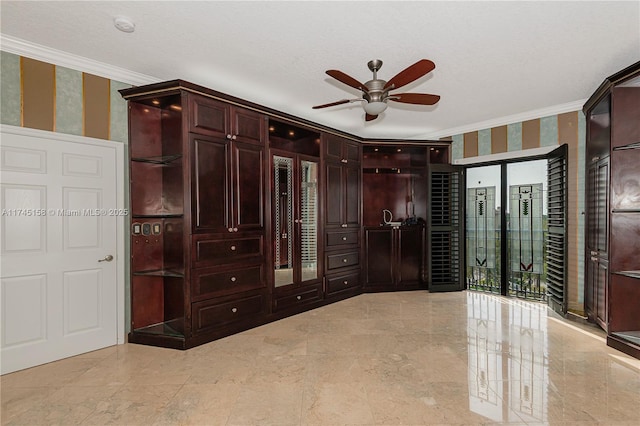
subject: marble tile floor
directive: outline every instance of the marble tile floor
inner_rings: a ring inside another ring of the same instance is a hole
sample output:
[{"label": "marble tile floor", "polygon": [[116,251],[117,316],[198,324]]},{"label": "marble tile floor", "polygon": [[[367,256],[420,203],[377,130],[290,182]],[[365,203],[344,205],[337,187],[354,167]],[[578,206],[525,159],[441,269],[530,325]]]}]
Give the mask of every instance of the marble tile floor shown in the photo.
[{"label": "marble tile floor", "polygon": [[116,346],[0,377],[2,425],[103,425],[424,425],[429,424],[640,425],[640,362],[606,346],[602,331],[559,318],[543,305],[473,292],[434,294],[424,292],[365,294],[184,351],[129,344]]}]

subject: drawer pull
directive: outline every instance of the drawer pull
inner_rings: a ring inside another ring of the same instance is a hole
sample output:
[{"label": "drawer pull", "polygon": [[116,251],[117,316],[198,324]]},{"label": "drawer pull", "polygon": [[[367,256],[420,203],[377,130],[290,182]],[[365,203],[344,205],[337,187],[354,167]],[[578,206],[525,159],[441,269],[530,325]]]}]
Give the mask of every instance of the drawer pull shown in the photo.
[{"label": "drawer pull", "polygon": [[233,232],[233,228],[228,228],[228,232]]},{"label": "drawer pull", "polygon": [[237,311],[237,308],[235,307],[230,310],[234,313],[238,312]]},{"label": "drawer pull", "polygon": [[342,263],[347,263],[348,262],[348,258],[347,260],[346,258],[342,260],[344,262]]},{"label": "drawer pull", "polygon": [[344,281],[343,282],[344,285],[348,285],[348,281],[346,280]]},{"label": "drawer pull", "polygon": [[346,224],[341,224],[342,229],[343,228],[347,228],[349,226]]},{"label": "drawer pull", "polygon": [[234,245],[233,245],[230,247],[231,251],[235,251],[236,250],[236,246]]},{"label": "drawer pull", "polygon": [[236,282],[236,278],[237,277],[233,276],[230,278],[231,282]]},{"label": "drawer pull", "polygon": [[347,237],[345,236],[343,236],[342,239],[342,241],[347,241]]},{"label": "drawer pull", "polygon": [[233,232],[238,232],[238,228],[236,227],[234,227],[233,230]]},{"label": "drawer pull", "polygon": [[301,297],[303,296],[300,295],[296,296],[297,301],[298,300],[301,300],[303,298]]},{"label": "drawer pull", "polygon": [[591,261],[596,262],[598,262],[598,258],[596,257],[591,257]]}]

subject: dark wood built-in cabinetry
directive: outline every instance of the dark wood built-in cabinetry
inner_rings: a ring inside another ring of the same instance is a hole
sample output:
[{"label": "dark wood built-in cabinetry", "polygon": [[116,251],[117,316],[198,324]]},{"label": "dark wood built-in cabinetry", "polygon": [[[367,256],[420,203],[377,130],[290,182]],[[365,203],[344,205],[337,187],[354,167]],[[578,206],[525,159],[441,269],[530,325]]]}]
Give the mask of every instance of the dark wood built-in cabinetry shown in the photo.
[{"label": "dark wood built-in cabinetry", "polygon": [[[363,186],[363,221],[365,242],[363,247],[364,267],[364,292],[408,290],[430,287],[431,282],[428,271],[433,262],[429,255],[431,243],[427,236],[433,229],[430,219],[433,211],[443,212],[444,201],[448,203],[450,199],[432,198],[430,186],[430,172],[450,162],[448,145],[432,143],[414,144],[398,144],[366,143],[363,148],[362,174]],[[446,215],[453,212],[447,207]]]},{"label": "dark wood built-in cabinetry", "polygon": [[263,322],[268,309],[265,245],[265,138],[264,119],[260,114],[223,103],[189,91],[189,86],[174,81],[143,90],[136,88],[123,90],[122,95],[129,100],[132,229],[131,290],[132,308],[131,312],[132,326],[129,341],[181,348],[187,348],[237,330]]},{"label": "dark wood built-in cabinetry", "polygon": [[366,254],[365,277],[367,291],[385,291],[408,290],[420,288],[423,284],[424,260],[424,226],[420,224],[409,226],[389,226],[365,227]]},{"label": "dark wood built-in cabinetry", "polygon": [[[429,287],[430,241],[432,210],[445,215],[451,211],[447,197],[434,196],[429,183],[432,169],[449,165],[449,142],[419,141],[407,145],[392,141],[371,142],[180,80],[120,90],[129,105],[131,240],[131,321],[130,342],[184,349],[367,291],[411,290]],[[398,223],[383,224],[382,209],[388,209]]]},{"label": "dark wood built-in cabinetry", "polygon": [[280,316],[283,312],[296,313],[316,306],[323,300],[322,281],[322,256],[320,210],[320,133],[283,121],[269,119],[269,130],[272,222],[271,229],[272,238],[271,251],[273,259],[273,288],[272,311]]},{"label": "dark wood built-in cabinetry", "polygon": [[323,150],[325,204],[324,225],[326,298],[335,299],[356,294],[361,290],[361,263],[360,259],[361,237],[361,147],[360,143],[328,133],[324,133],[322,139]]},{"label": "dark wood built-in cabinetry", "polygon": [[585,105],[584,110],[587,120],[586,169],[586,250],[585,256],[586,271],[586,308],[589,319],[600,325],[608,333],[607,344],[640,359],[640,156],[640,62],[606,79]]}]

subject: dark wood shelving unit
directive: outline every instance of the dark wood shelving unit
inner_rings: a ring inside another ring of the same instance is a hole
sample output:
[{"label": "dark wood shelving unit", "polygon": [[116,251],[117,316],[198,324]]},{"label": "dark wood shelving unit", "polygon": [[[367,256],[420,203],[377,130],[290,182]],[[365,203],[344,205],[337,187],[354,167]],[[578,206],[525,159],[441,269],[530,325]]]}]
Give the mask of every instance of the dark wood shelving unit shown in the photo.
[{"label": "dark wood shelving unit", "polygon": [[640,359],[640,255],[640,153],[640,67],[639,62],[607,78],[586,103],[584,109],[587,120],[587,137],[586,228],[586,308],[589,319],[600,325],[608,334],[607,341],[608,345]]}]

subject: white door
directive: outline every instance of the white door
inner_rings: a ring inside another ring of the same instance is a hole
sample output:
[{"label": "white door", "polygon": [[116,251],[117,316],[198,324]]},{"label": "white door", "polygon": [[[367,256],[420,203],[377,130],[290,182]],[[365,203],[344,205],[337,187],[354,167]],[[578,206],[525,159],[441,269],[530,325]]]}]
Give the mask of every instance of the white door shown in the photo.
[{"label": "white door", "polygon": [[1,289],[0,300],[1,336],[1,370],[2,374],[117,344],[116,224],[118,216],[127,213],[116,209],[116,150],[104,145],[70,142],[29,135],[2,132],[1,145],[0,180],[1,235]]}]

